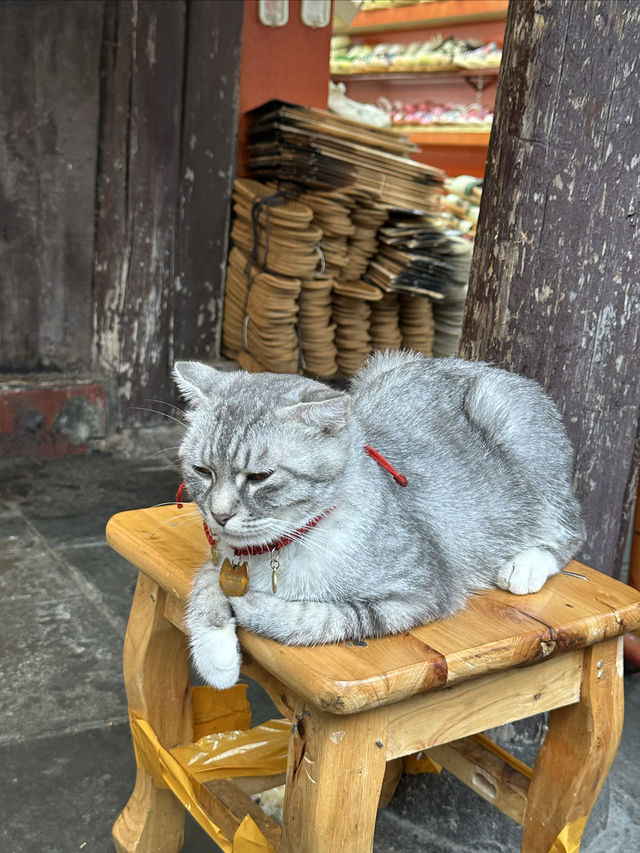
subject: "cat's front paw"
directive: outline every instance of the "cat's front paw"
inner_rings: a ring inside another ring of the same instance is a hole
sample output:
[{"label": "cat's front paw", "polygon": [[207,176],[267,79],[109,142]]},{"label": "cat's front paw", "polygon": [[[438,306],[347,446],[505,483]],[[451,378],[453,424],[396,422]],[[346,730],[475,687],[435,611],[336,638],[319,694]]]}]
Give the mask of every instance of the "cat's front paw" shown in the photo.
[{"label": "cat's front paw", "polygon": [[200,626],[191,626],[190,639],[193,661],[199,673],[207,683],[216,688],[223,689],[230,687],[237,683],[240,674],[241,654],[235,630],[235,620],[231,620],[221,627],[215,628]]},{"label": "cat's front paw", "polygon": [[513,593],[521,595],[537,592],[541,589],[548,577],[557,573],[560,569],[558,562],[551,552],[543,548],[533,547],[521,551],[503,565],[500,570],[496,579],[496,584],[500,587]]}]

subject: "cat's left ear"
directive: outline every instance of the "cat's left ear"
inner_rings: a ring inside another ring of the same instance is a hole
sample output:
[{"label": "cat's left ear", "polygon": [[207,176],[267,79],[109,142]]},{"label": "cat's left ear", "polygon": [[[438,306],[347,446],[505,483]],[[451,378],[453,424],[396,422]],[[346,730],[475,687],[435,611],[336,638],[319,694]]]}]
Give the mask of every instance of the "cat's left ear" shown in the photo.
[{"label": "cat's left ear", "polygon": [[335,435],[342,431],[348,424],[350,413],[350,398],[348,394],[336,392],[328,388],[326,392],[322,391],[317,394],[318,399],[313,399],[280,409],[277,414],[281,419],[295,421],[316,429],[328,435]]},{"label": "cat's left ear", "polygon": [[173,375],[181,393],[187,401],[193,405],[197,405],[204,400],[210,397],[215,390],[220,387],[223,373],[203,363],[195,361],[179,361],[174,364]]}]

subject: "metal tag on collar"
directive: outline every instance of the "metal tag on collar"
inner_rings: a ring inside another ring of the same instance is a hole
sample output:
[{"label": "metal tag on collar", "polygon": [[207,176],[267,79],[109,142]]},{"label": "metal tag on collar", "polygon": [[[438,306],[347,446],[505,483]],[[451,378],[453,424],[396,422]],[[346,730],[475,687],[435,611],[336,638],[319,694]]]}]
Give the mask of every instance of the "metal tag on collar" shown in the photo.
[{"label": "metal tag on collar", "polygon": [[280,566],[279,557],[279,552],[277,549],[273,549],[270,554],[270,567],[272,572],[271,579],[272,591],[275,595],[277,593],[278,581],[277,572]]},{"label": "metal tag on collar", "polygon": [[219,580],[220,587],[226,596],[237,597],[245,595],[249,587],[250,580],[249,567],[247,562],[240,563],[239,559],[236,555],[231,562],[227,556],[224,560],[220,569]]}]

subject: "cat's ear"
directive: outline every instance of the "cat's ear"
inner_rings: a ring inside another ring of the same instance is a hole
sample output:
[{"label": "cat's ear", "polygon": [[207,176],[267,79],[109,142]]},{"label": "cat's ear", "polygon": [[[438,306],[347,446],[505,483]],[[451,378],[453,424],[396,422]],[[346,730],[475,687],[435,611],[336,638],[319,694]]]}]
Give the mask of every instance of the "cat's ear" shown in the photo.
[{"label": "cat's ear", "polygon": [[173,375],[181,393],[188,402],[196,406],[211,395],[221,384],[223,373],[203,363],[195,361],[179,361],[174,364]]},{"label": "cat's ear", "polygon": [[295,421],[316,429],[327,435],[335,435],[342,431],[348,424],[350,413],[350,398],[348,394],[336,392],[329,389],[316,391],[306,397],[313,398],[300,403],[280,409],[277,416],[284,420]]}]

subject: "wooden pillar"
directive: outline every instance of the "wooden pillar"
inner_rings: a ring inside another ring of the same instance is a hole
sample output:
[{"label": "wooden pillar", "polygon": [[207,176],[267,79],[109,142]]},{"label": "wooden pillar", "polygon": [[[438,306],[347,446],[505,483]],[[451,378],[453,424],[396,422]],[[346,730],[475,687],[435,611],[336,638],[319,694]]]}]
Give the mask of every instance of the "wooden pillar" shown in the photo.
[{"label": "wooden pillar", "polygon": [[155,0],[106,2],[101,70],[102,82],[94,291],[94,346],[96,367],[115,388],[118,423],[139,421],[143,418],[133,407],[150,407],[149,398],[171,399],[169,369],[174,278],[174,248],[179,177],[182,99],[182,81],[185,41],[185,3]]},{"label": "wooden pillar", "polygon": [[460,354],[474,360],[487,360],[540,381],[560,407],[576,452],[576,487],[587,517],[588,539],[580,558],[608,574],[619,575],[639,459],[640,363],[640,274],[638,264],[638,201],[640,197],[640,60],[637,47],[640,7],[636,0],[511,0],[507,20],[503,58]]},{"label": "wooden pillar", "polygon": [[208,358],[217,356],[221,321],[220,303],[226,256],[231,188],[235,169],[237,118],[237,86],[243,4],[192,0],[108,0],[105,4],[101,69],[102,80],[94,289],[94,366],[115,389],[116,420],[121,425],[150,419],[139,408],[156,407],[152,400],[172,401],[176,395],[169,371],[175,357]]},{"label": "wooden pillar", "polygon": [[181,153],[179,210],[176,252],[176,293],[174,319],[174,358],[207,359],[218,358],[222,324],[222,304],[225,276],[232,189],[237,156],[238,84],[244,5],[240,2],[203,2],[191,0],[187,7],[187,50],[185,68]]}]

